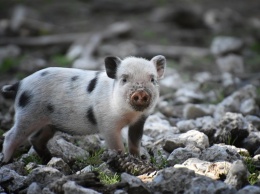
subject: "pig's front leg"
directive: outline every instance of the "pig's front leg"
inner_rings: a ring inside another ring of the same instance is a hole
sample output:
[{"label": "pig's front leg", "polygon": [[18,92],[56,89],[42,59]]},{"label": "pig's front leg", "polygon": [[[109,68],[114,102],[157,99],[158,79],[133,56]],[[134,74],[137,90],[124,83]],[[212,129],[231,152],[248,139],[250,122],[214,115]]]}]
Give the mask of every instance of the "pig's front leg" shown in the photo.
[{"label": "pig's front leg", "polygon": [[140,154],[140,145],[143,133],[143,129],[145,121],[147,117],[146,116],[142,116],[138,121],[133,124],[129,126],[128,135],[128,145],[130,154],[134,155],[135,156],[139,156]]},{"label": "pig's front leg", "polygon": [[104,127],[105,131],[103,132],[104,138],[108,148],[110,149],[124,152],[125,151],[123,141],[122,142],[121,129],[123,128],[116,126],[111,125],[114,127],[108,126]]}]

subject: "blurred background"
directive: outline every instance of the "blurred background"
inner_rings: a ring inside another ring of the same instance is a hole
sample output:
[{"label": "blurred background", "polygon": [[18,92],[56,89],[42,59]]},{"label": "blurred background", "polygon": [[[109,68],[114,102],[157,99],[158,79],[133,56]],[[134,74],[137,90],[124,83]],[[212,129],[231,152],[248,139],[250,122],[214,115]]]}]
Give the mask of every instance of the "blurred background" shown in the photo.
[{"label": "blurred background", "polygon": [[[105,56],[114,55],[124,58],[129,55],[143,57],[149,59],[158,54],[166,56],[168,68],[165,79],[161,81],[161,93],[164,99],[173,100],[172,104],[176,105],[188,103],[203,103],[216,104],[236,90],[248,84],[253,84],[256,88],[257,94],[260,94],[259,84],[260,78],[260,1],[230,0],[148,0],[142,1],[134,0],[130,1],[112,0],[65,0],[61,1],[45,0],[0,0],[0,87],[6,84],[12,83],[40,69],[51,66],[71,67],[85,69],[98,70],[103,69]],[[0,97],[0,109],[5,110],[10,106]],[[178,113],[174,111],[169,114],[178,117]],[[3,124],[4,128],[10,127]]]}]

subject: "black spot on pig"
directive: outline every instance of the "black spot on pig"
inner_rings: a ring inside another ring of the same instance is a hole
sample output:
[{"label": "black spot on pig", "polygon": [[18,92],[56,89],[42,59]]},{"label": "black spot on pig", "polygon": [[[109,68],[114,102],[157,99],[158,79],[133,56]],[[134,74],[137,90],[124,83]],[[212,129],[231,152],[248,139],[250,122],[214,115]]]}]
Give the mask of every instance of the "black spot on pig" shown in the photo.
[{"label": "black spot on pig", "polygon": [[79,76],[73,76],[71,79],[71,81],[75,81],[79,79]]},{"label": "black spot on pig", "polygon": [[30,101],[32,97],[32,96],[28,91],[24,91],[20,96],[18,103],[20,107],[25,107]]},{"label": "black spot on pig", "polygon": [[15,99],[18,89],[19,91],[20,82],[16,82],[15,84],[11,85],[4,86],[1,91],[2,94],[4,98],[9,99]]},{"label": "black spot on pig", "polygon": [[49,74],[49,71],[44,71],[39,75],[44,76],[46,75]]},{"label": "black spot on pig", "polygon": [[98,124],[97,123],[93,110],[93,108],[91,107],[87,110],[87,114],[86,115],[89,121],[94,125]]},{"label": "black spot on pig", "polygon": [[49,103],[47,106],[47,109],[49,113],[53,113],[54,111],[54,106],[53,105]]},{"label": "black spot on pig", "polygon": [[95,88],[97,83],[98,78],[98,74],[96,74],[96,77],[91,80],[88,86],[87,90],[90,94]]}]

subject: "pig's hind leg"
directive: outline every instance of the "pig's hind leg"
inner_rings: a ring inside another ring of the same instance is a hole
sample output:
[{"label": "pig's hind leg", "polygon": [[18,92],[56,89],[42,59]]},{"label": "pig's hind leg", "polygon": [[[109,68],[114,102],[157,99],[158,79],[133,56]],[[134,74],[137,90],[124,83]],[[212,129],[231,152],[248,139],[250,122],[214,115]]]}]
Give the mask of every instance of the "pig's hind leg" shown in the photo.
[{"label": "pig's hind leg", "polygon": [[41,129],[46,123],[43,119],[37,122],[34,121],[38,119],[34,119],[32,118],[30,119],[26,118],[26,116],[17,116],[16,119],[14,126],[6,133],[4,140],[3,146],[3,150],[4,158],[2,162],[6,163],[9,162],[15,150],[34,133],[36,133],[38,129]]},{"label": "pig's hind leg", "polygon": [[34,149],[41,158],[44,164],[48,164],[47,163],[51,158],[52,156],[48,148],[47,149],[47,144],[49,140],[53,137],[56,131],[54,127],[50,125],[48,125],[44,127],[36,133],[30,138],[30,141],[33,146]]}]

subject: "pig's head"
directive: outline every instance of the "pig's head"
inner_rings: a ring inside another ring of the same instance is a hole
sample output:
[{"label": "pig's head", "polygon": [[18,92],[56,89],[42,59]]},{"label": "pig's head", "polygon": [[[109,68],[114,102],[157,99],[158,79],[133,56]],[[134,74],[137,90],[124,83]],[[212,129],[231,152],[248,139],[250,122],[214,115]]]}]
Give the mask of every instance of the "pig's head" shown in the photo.
[{"label": "pig's head", "polygon": [[113,100],[120,106],[125,107],[130,110],[143,112],[148,111],[154,108],[159,97],[159,89],[158,80],[163,77],[166,64],[166,60],[164,56],[159,55],[154,57],[149,61],[143,58],[129,57],[122,60],[117,57],[106,57],[105,62],[106,72],[109,78],[115,79],[113,93]]}]

